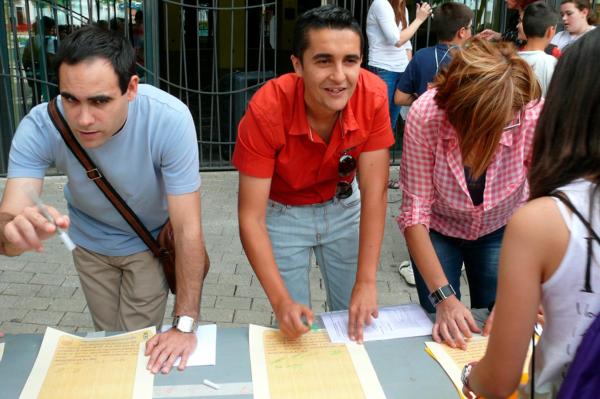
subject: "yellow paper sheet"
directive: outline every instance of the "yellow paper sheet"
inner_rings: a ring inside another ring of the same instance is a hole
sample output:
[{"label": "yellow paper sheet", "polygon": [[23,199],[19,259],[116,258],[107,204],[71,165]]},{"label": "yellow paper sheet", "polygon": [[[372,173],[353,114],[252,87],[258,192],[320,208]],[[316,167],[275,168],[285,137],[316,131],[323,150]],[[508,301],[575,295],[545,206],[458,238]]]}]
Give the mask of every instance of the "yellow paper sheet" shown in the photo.
[{"label": "yellow paper sheet", "polygon": [[124,398],[152,398],[153,376],[145,367],[146,362],[143,353],[145,342],[156,333],[154,327],[114,336],[99,338],[83,338],[48,328],[32,371],[21,394],[21,398],[103,398],[119,399]]},{"label": "yellow paper sheet", "polygon": [[267,399],[337,399],[376,399],[385,397],[364,346],[355,344],[337,344],[331,343],[326,331],[310,332],[295,340],[288,340],[277,330],[250,325],[250,349],[254,394],[254,398]]},{"label": "yellow paper sheet", "polygon": [[[435,342],[426,342],[426,350],[442,367],[448,375],[458,391],[461,398],[466,398],[462,393],[463,385],[460,378],[462,370],[466,364],[475,361],[479,361],[485,354],[489,337],[485,337],[477,335],[468,341],[467,350],[452,348],[444,344],[439,344]],[[523,379],[527,381],[527,374],[531,353],[530,349],[523,367]]]}]

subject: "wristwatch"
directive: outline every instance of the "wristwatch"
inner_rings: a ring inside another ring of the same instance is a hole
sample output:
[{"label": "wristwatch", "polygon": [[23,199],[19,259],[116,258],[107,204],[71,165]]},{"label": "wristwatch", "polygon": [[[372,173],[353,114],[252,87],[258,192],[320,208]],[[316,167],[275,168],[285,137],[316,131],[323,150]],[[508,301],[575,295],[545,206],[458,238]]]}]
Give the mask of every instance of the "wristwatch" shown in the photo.
[{"label": "wristwatch", "polygon": [[434,307],[446,299],[453,295],[456,295],[456,293],[451,285],[447,283],[447,285],[441,287],[435,290],[428,295],[430,301]]},{"label": "wristwatch", "polygon": [[461,381],[464,387],[468,390],[472,392],[472,390],[469,385],[468,382],[469,376],[472,370],[473,364],[471,363],[467,363],[463,368],[461,374]]},{"label": "wristwatch", "polygon": [[184,315],[174,317],[172,326],[181,332],[188,333],[195,332],[197,325],[197,321],[192,318],[192,317]]}]

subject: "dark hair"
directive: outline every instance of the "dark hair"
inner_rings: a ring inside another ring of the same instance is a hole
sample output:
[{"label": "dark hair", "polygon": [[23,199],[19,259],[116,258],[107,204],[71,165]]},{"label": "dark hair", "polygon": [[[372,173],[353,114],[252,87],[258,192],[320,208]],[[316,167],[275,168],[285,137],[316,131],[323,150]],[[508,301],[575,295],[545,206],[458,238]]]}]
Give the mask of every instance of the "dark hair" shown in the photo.
[{"label": "dark hair", "polygon": [[56,27],[56,23],[54,19],[50,17],[47,16],[43,16],[40,21],[41,21],[41,25],[42,29],[41,30],[44,34],[50,30]]},{"label": "dark hair", "polygon": [[61,64],[74,65],[93,58],[100,58],[108,60],[113,67],[115,72],[118,77],[119,86],[123,94],[126,92],[131,78],[135,73],[135,55],[134,50],[128,40],[123,36],[115,32],[111,32],[94,25],[88,25],[68,35],[60,44],[55,61],[55,66],[58,77],[58,70]]},{"label": "dark hair", "polygon": [[587,8],[588,12],[587,21],[589,25],[595,25],[597,20],[595,11],[594,10],[591,6],[590,2],[587,0],[562,0],[560,5],[567,3],[573,3],[575,7],[581,11],[582,11]]},{"label": "dark hair", "polygon": [[528,37],[534,37],[543,38],[545,35],[548,28],[551,27],[556,26],[559,21],[558,15],[551,6],[541,1],[538,1],[527,6],[524,11],[522,24],[524,33]]},{"label": "dark hair", "polygon": [[433,16],[433,30],[435,30],[439,41],[451,41],[459,30],[464,27],[466,28],[473,19],[473,11],[463,4],[452,2],[447,2],[435,8]]},{"label": "dark hair", "polygon": [[[600,52],[600,28],[587,33],[568,47],[557,63],[548,91],[545,103],[537,124],[534,141],[532,167],[529,173],[529,179],[532,199],[548,195],[558,188],[578,178],[585,178],[600,186],[600,78],[600,65],[597,61],[597,56]],[[566,93],[577,93],[570,96]]]},{"label": "dark hair", "polygon": [[293,37],[293,48],[294,54],[302,63],[302,57],[304,52],[309,46],[308,32],[312,29],[317,30],[326,28],[331,29],[348,29],[353,31],[359,36],[360,40],[361,54],[364,41],[361,29],[358,23],[349,10],[333,5],[327,5],[309,10],[300,16],[296,22]]}]

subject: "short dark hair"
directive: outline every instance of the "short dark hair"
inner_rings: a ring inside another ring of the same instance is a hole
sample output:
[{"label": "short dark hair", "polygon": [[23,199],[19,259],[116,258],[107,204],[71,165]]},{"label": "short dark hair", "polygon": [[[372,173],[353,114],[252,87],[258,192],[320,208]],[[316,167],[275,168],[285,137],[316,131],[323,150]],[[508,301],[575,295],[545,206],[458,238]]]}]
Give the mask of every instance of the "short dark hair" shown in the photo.
[{"label": "short dark hair", "polygon": [[[600,52],[600,28],[587,33],[568,47],[557,63],[536,128],[533,149],[532,166],[529,172],[529,179],[532,199],[547,195],[558,188],[578,178],[585,178],[595,183],[600,188],[600,107],[600,80],[598,76],[597,56]],[[565,95],[572,92],[575,95]]]},{"label": "short dark hair", "polygon": [[436,30],[438,41],[451,41],[459,30],[464,27],[466,28],[473,19],[473,11],[463,4],[452,2],[447,2],[435,8],[433,15],[433,30]]},{"label": "short dark hair", "polygon": [[551,27],[556,26],[559,21],[558,15],[551,6],[541,1],[540,1],[527,5],[524,11],[522,24],[524,33],[528,37],[544,37],[548,28]]},{"label": "short dark hair", "polygon": [[41,19],[42,32],[45,34],[47,32],[51,29],[52,29],[56,27],[56,23],[54,19],[50,17],[44,15]]},{"label": "short dark hair", "polygon": [[360,50],[362,55],[364,41],[362,31],[358,23],[349,10],[333,5],[327,5],[316,8],[310,9],[300,16],[296,22],[293,37],[293,47],[294,55],[302,61],[303,52],[308,48],[309,44],[308,32],[312,29],[316,30],[325,28],[334,29],[349,29],[356,33],[360,39]]},{"label": "short dark hair", "polygon": [[58,76],[58,70],[61,64],[74,65],[87,60],[95,58],[100,58],[108,60],[112,65],[117,76],[120,89],[123,94],[127,91],[128,86],[132,76],[135,75],[135,53],[133,48],[127,39],[120,34],[106,30],[94,25],[87,25],[68,35],[60,44],[55,61],[55,68]]}]

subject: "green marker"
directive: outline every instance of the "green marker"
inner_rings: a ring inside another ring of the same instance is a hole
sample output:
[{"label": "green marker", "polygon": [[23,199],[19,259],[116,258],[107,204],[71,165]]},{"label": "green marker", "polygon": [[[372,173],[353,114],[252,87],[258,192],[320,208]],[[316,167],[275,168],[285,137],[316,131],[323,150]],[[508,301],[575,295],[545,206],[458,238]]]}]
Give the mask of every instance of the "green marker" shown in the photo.
[{"label": "green marker", "polygon": [[308,327],[309,327],[310,331],[315,332],[319,330],[318,326],[316,324],[312,323],[313,324],[308,324],[308,322],[303,320],[303,324]]}]

